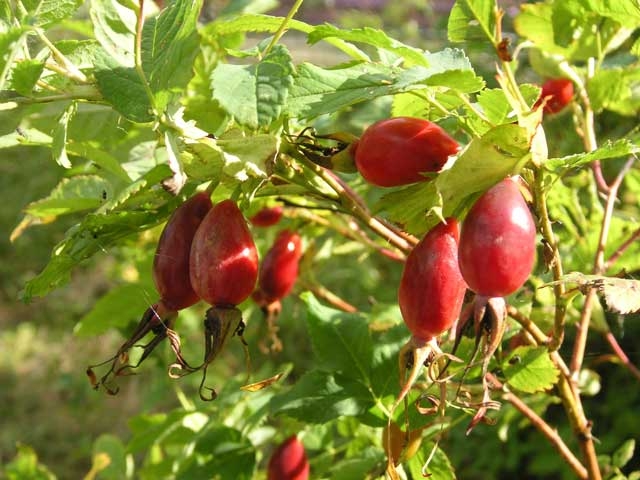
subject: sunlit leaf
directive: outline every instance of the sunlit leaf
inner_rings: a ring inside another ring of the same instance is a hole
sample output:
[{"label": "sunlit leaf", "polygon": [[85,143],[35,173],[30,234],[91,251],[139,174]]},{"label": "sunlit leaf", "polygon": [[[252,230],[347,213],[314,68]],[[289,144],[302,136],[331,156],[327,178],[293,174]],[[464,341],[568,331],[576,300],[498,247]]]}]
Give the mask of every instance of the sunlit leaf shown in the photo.
[{"label": "sunlit leaf", "polygon": [[508,383],[512,387],[526,393],[533,393],[545,390],[552,387],[555,383],[559,375],[559,371],[550,359],[548,350],[544,347],[536,347],[522,346],[515,349],[507,359],[503,365],[503,370]]}]

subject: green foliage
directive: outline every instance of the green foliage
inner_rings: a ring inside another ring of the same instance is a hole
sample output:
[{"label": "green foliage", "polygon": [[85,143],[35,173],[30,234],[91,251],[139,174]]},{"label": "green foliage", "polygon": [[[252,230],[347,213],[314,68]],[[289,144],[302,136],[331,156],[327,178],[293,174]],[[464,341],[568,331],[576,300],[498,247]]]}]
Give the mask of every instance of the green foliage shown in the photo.
[{"label": "green foliage", "polygon": [[[207,189],[214,202],[233,197],[247,217],[266,205],[284,205],[285,215],[278,227],[252,229],[262,259],[279,229],[294,229],[304,237],[305,251],[293,296],[282,300],[277,325],[249,300],[240,306],[246,323],[243,342],[212,340],[225,350],[203,353],[214,358],[205,384],[215,386],[219,398],[208,405],[198,399],[199,374],[167,379],[166,367],[175,366],[177,351],[199,366],[204,305],[181,311],[164,351],[155,350],[139,372],[164,380],[128,423],[129,436],[110,431],[95,439],[85,478],[264,478],[269,455],[280,441],[296,432],[306,446],[313,478],[423,478],[498,478],[517,475],[568,477],[598,462],[605,478],[637,478],[633,435],[619,425],[608,432],[590,421],[582,399],[624,388],[606,384],[604,369],[625,361],[616,339],[638,311],[640,174],[636,163],[640,142],[636,122],[640,109],[640,12],[635,1],[555,0],[523,4],[512,20],[491,0],[456,0],[447,18],[447,41],[429,51],[370,26],[315,25],[293,18],[299,3],[284,17],[260,14],[273,6],[273,1],[230,1],[209,24],[201,24],[202,0],[176,0],[159,9],[149,1],[92,0],[85,15],[78,0],[22,0],[0,7],[0,148],[12,160],[17,152],[46,151],[53,184],[40,198],[28,198],[10,240],[22,243],[42,223],[71,225],[54,243],[49,261],[23,283],[22,300],[56,296],[90,260],[111,259],[107,291],[78,317],[74,332],[80,340],[118,331],[126,336],[155,299],[150,270],[159,227],[190,194]],[[539,228],[538,260],[526,285],[508,299],[509,327],[480,315],[473,328],[441,334],[438,348],[409,390],[407,401],[395,405],[409,357],[398,358],[410,335],[402,323],[395,297],[403,261],[420,237],[444,217],[463,219],[476,199],[501,179],[518,174]],[[353,146],[363,127],[389,115],[427,118],[448,131],[462,146],[444,169],[412,185],[382,189],[365,183],[357,173],[331,172],[336,163],[353,167]],[[419,433],[420,447],[395,467],[388,465],[380,430],[393,420],[404,430]],[[550,116],[537,105],[543,77],[570,78],[576,93],[564,111]],[[21,446],[2,472],[8,478],[54,478],[30,447]],[[566,462],[554,450],[588,452],[592,435],[606,437],[596,459],[576,453],[577,462]],[[288,31],[331,56],[321,62],[303,57]],[[482,455],[462,461],[461,438],[474,444]],[[120,389],[132,387],[125,370],[114,373]],[[268,350],[277,333],[284,343],[282,353]],[[597,411],[599,422],[616,415],[610,400],[607,411]],[[551,448],[531,425],[548,427]],[[134,358],[149,338],[133,339]],[[589,338],[573,334],[577,322]],[[618,359],[599,355],[609,347]],[[155,323],[154,335],[169,333]]]}]

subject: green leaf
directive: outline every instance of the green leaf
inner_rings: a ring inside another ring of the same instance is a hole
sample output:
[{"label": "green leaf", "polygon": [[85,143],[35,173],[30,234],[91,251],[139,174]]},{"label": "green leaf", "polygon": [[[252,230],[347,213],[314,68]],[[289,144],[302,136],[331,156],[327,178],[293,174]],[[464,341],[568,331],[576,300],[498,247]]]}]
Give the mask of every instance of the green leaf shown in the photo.
[{"label": "green leaf", "polygon": [[308,35],[308,43],[312,45],[326,38],[335,37],[349,42],[362,43],[391,52],[405,59],[409,65],[421,65],[426,67],[430,64],[426,59],[423,51],[414,47],[409,46],[389,37],[384,31],[377,29],[366,27],[355,29],[341,29],[330,24],[326,24],[314,28]]},{"label": "green leaf", "polygon": [[448,22],[448,37],[451,42],[458,42],[484,40],[488,40],[492,43],[494,42],[495,18],[496,4],[495,0],[457,0],[451,10]]},{"label": "green leaf", "polygon": [[370,478],[369,474],[379,465],[385,463],[385,454],[380,448],[368,447],[358,451],[355,456],[350,456],[335,463],[331,469],[331,480],[346,480]]},{"label": "green leaf", "polygon": [[480,194],[507,176],[518,172],[530,157],[529,150],[529,141],[525,129],[514,124],[505,124],[492,129],[479,138],[473,139],[450,169],[442,171],[434,180],[415,184],[384,195],[376,206],[379,210],[387,212],[392,220],[402,225],[408,231],[415,234],[423,234],[442,217],[455,216],[459,218]]},{"label": "green leaf", "polygon": [[262,60],[255,65],[219,64],[212,73],[211,82],[214,97],[225,110],[239,123],[254,129],[267,127],[280,117],[287,99],[293,80],[293,66],[289,52],[283,45],[276,45]]},{"label": "green leaf", "polygon": [[598,70],[592,79],[590,79],[587,85],[587,89],[592,106],[595,111],[608,110],[622,115],[631,116],[636,116],[640,111],[640,72],[636,64],[631,66],[623,68],[616,68],[605,70]]},{"label": "green leaf", "polygon": [[102,178],[94,175],[82,175],[70,178],[63,178],[47,197],[29,204],[25,209],[28,214],[38,217],[46,217],[63,215],[80,211],[94,209],[98,207],[104,202],[102,193],[107,194],[112,191],[110,184]]},{"label": "green leaf", "polygon": [[369,384],[373,347],[368,325],[365,318],[359,315],[346,313],[323,306],[310,294],[304,294],[303,298],[307,306],[307,325],[316,361],[315,365],[320,369],[332,372],[342,372],[350,378],[357,379]]},{"label": "green leaf", "polygon": [[549,170],[559,175],[563,175],[568,171],[590,163],[595,161],[619,158],[640,153],[640,147],[625,138],[608,142],[591,152],[571,155],[559,158],[552,158],[544,162],[544,167]]},{"label": "green leaf", "polygon": [[102,95],[118,112],[131,121],[141,123],[153,121],[152,106],[144,85],[140,77],[134,67],[129,67],[119,64],[106,50],[98,50],[96,54],[96,66],[95,75],[99,89]]},{"label": "green leaf", "polygon": [[72,16],[78,8],[84,2],[81,0],[23,0],[23,4],[27,9],[29,16],[29,24],[44,28],[48,28],[54,24]]},{"label": "green leaf", "polygon": [[5,84],[8,80],[13,61],[19,54],[23,46],[23,41],[26,37],[27,29],[22,27],[11,27],[6,30],[0,30],[0,91],[5,90]]},{"label": "green leaf", "polygon": [[627,439],[613,454],[611,460],[614,467],[621,468],[625,467],[633,458],[635,449],[635,439]]},{"label": "green leaf", "polygon": [[[237,430],[228,427],[215,425],[213,428],[209,428],[198,436],[195,447],[195,455],[190,454],[177,473],[176,478],[181,479],[205,480],[211,478],[213,471],[217,477],[244,480],[252,480],[256,465],[256,451],[251,442]],[[195,462],[197,456],[202,457]]]},{"label": "green leaf", "polygon": [[[136,196],[143,196],[148,189],[157,185],[171,173],[167,166],[159,166],[149,172],[143,177],[124,190],[113,200],[103,206],[104,213],[87,214],[81,222],[70,229],[63,240],[54,248],[50,261],[41,273],[26,283],[22,296],[26,303],[34,296],[42,296],[68,282],[72,269],[80,263],[124,238],[156,225],[160,220],[168,215],[166,204],[160,209],[143,209],[136,204]],[[153,195],[158,201],[157,195]]]},{"label": "green leaf", "polygon": [[173,410],[168,413],[148,414],[140,415],[129,420],[128,424],[132,434],[132,436],[127,445],[127,453],[136,453],[144,450],[148,450],[154,445],[161,442],[163,438],[182,425],[186,417],[198,412],[189,412],[185,410]]},{"label": "green leaf", "polygon": [[6,476],[7,480],[56,480],[55,475],[45,466],[39,463],[36,453],[29,445],[18,444],[16,456],[8,463],[3,467],[3,472]]},{"label": "green leaf", "polygon": [[324,423],[345,416],[356,416],[364,414],[375,405],[374,399],[367,387],[360,382],[341,374],[314,370],[304,374],[297,382],[290,391],[283,394],[274,396],[271,400],[271,410],[275,413],[281,413],[308,423]]},{"label": "green leaf", "polygon": [[[427,443],[423,443],[416,455],[410,459],[407,466],[413,478],[424,478],[427,474],[431,480],[455,480],[456,477],[454,469],[449,459],[444,451],[438,446],[432,442]],[[434,449],[435,451],[429,462],[426,462]]]},{"label": "green leaf", "polygon": [[131,284],[124,284],[112,288],[93,305],[92,309],[79,320],[74,329],[74,333],[79,336],[84,337],[101,335],[111,329],[120,329],[126,327],[131,323],[139,320],[143,312],[156,300],[157,294],[151,285]]},{"label": "green leaf", "polygon": [[96,40],[97,40],[111,60],[111,64],[126,67],[134,67],[134,56],[135,34],[137,18],[135,12],[117,0],[91,0],[89,12]]},{"label": "green leaf", "polygon": [[149,18],[145,22],[142,34],[142,64],[147,80],[155,98],[155,106],[158,111],[164,111],[170,100],[171,92],[182,92],[194,74],[192,66],[199,49],[199,39],[196,29],[197,20],[202,6],[202,0],[178,0],[169,4],[158,17]]},{"label": "green leaf", "polygon": [[67,154],[66,148],[67,140],[67,129],[77,110],[77,105],[75,102],[71,102],[67,108],[62,113],[58,119],[57,124],[52,137],[52,154],[57,163],[63,167],[68,169],[72,166]]},{"label": "green leaf", "polygon": [[419,89],[427,89],[428,86],[449,88],[467,93],[480,90],[484,84],[483,80],[475,75],[464,53],[456,49],[447,49],[441,52],[427,55],[430,67],[417,66],[405,69],[377,64],[361,64],[338,69],[325,69],[306,63],[299,66],[293,87],[290,92],[289,111],[294,116],[309,118],[342,110],[352,105],[382,96]]},{"label": "green leaf", "polygon": [[44,63],[37,60],[29,60],[25,59],[15,64],[11,72],[11,80],[10,84],[12,89],[13,89],[23,96],[30,96],[36,83],[39,79],[44,69]]},{"label": "green leaf", "polygon": [[[257,14],[245,14],[232,19],[224,19],[212,22],[201,29],[201,34],[210,41],[216,37],[233,35],[242,33],[259,32],[275,33],[282,25],[286,18]],[[328,43],[341,50],[349,56],[360,61],[370,61],[369,57],[359,49],[353,45],[338,38],[329,37],[324,40]],[[293,19],[287,19],[287,28],[291,30],[296,30],[307,34],[313,31],[315,27],[306,23]]]},{"label": "green leaf", "polygon": [[[114,435],[104,434],[98,437],[94,443],[93,450],[94,466],[96,461],[106,463],[105,467],[99,470],[99,478],[107,480],[116,480],[126,478],[127,474],[127,465],[126,450],[124,445],[120,439]],[[104,456],[104,459],[98,459],[97,456]]]},{"label": "green leaf", "polygon": [[503,370],[508,383],[512,387],[526,393],[533,393],[545,390],[552,387],[558,379],[559,371],[549,357],[548,350],[544,347],[536,347],[522,346],[516,348],[506,360],[503,366]]}]

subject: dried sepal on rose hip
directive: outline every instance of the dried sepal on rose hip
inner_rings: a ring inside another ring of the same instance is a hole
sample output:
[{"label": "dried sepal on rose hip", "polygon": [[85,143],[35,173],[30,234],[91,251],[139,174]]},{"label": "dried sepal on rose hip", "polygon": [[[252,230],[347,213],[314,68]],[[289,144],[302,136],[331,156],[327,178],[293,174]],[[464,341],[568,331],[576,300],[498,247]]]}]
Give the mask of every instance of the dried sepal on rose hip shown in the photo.
[{"label": "dried sepal on rose hip", "polygon": [[[187,200],[174,211],[168,220],[160,236],[154,257],[152,273],[154,282],[160,296],[159,300],[145,311],[138,325],[130,337],[118,350],[115,356],[107,361],[112,361],[111,368],[100,381],[92,381],[95,388],[103,384],[109,393],[117,393],[117,388],[112,388],[106,385],[112,374],[116,376],[124,374],[137,367],[165,337],[169,337],[176,355],[180,356],[178,336],[172,330],[178,311],[188,307],[199,301],[199,297],[190,284],[189,264],[191,245],[196,232],[201,222],[212,207],[209,192],[199,192]],[[135,366],[128,363],[128,354],[131,348],[150,332],[154,334],[154,338],[144,346],[144,351]],[[91,378],[95,378],[90,366],[87,372]]]},{"label": "dried sepal on rose hip", "polygon": [[229,199],[216,204],[208,213],[200,225],[195,235],[191,246],[189,268],[191,284],[197,295],[212,306],[206,313],[204,324],[205,336],[205,351],[203,365],[193,368],[179,358],[172,367],[184,370],[186,374],[199,369],[204,369],[200,390],[201,399],[208,400],[215,398],[216,394],[213,389],[206,387],[211,393],[210,398],[203,395],[207,367],[224,348],[229,339],[235,335],[242,337],[244,326],[241,313],[237,306],[249,297],[255,288],[258,275],[258,253],[246,220],[234,201]]},{"label": "dried sepal on rose hip", "polygon": [[354,146],[356,167],[364,179],[374,185],[385,187],[399,186],[429,180],[426,174],[440,171],[451,156],[457,154],[460,148],[459,144],[438,125],[423,119],[408,117],[396,117],[379,121],[368,127]]}]

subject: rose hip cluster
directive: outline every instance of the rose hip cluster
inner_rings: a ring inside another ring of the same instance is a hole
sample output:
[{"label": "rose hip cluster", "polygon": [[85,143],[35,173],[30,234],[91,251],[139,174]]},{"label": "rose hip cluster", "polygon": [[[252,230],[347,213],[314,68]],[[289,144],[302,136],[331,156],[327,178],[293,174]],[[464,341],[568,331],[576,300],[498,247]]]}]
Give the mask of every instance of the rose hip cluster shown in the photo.
[{"label": "rose hip cluster", "polygon": [[[443,355],[437,343],[437,337],[458,323],[455,334],[457,340],[467,325],[474,325],[479,342],[481,336],[486,335],[482,348],[484,395],[470,428],[483,419],[487,407],[491,406],[485,378],[489,360],[502,339],[506,320],[506,307],[504,297],[511,295],[523,286],[531,272],[535,261],[535,222],[521,193],[517,178],[509,176],[483,194],[468,212],[460,229],[456,218],[450,218],[431,229],[407,257],[398,292],[399,305],[404,320],[413,337],[402,350],[400,358],[401,379],[403,386],[396,405],[406,396],[416,379],[423,364],[435,361],[434,356]],[[463,306],[467,289],[474,293],[474,299],[467,306]],[[408,364],[411,368],[408,379],[404,381]]]},{"label": "rose hip cluster", "polygon": [[[111,369],[98,381],[90,366],[87,372],[96,389],[102,384],[109,393],[116,394],[119,388],[110,386],[113,377],[127,374],[141,363],[162,340],[168,338],[177,360],[170,367],[170,376],[180,376],[200,370],[204,372],[200,390],[201,397],[206,400],[215,398],[215,391],[204,386],[207,367],[223,349],[229,339],[235,335],[242,337],[244,326],[241,312],[236,307],[253,294],[260,277],[260,292],[271,302],[276,302],[290,291],[296,278],[299,255],[282,253],[281,241],[274,246],[276,253],[268,253],[259,278],[258,252],[246,220],[234,200],[226,199],[213,206],[208,192],[200,192],[191,197],[173,212],[160,236],[153,262],[153,280],[160,296],[159,300],[147,309],[130,338],[119,348],[115,356],[105,363],[111,362]],[[178,311],[189,307],[201,300],[209,304],[204,321],[205,350],[203,364],[193,367],[182,356],[179,337],[173,329]],[[129,351],[149,333],[153,334],[152,340],[143,346],[142,355],[135,364],[129,364]],[[300,248],[300,236],[287,231],[280,236],[291,240]],[[206,387],[212,394],[205,399],[203,392]],[[283,268],[284,276],[280,274],[279,268]]]}]

